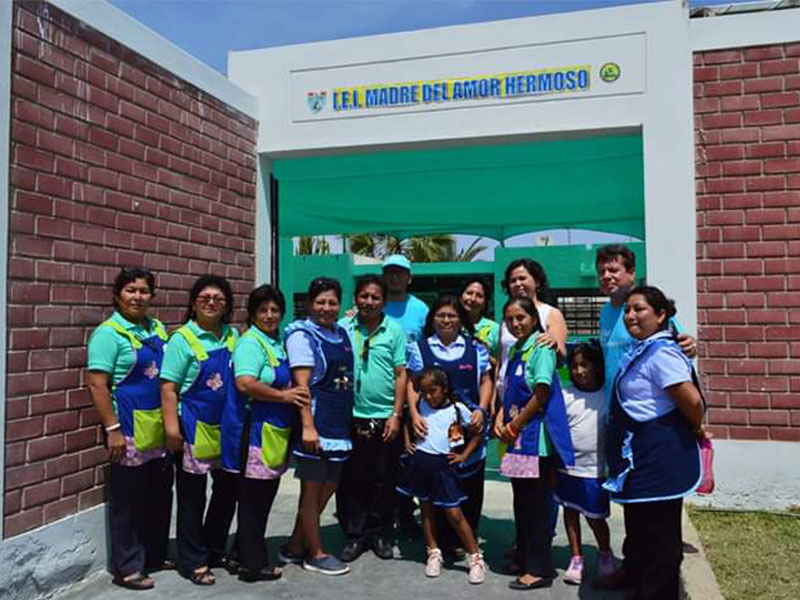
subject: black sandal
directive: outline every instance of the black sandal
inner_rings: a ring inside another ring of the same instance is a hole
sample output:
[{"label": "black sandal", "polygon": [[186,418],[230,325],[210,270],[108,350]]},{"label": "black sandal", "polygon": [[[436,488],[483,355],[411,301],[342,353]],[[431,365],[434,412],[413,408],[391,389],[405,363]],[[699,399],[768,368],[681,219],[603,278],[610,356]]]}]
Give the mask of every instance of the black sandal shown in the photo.
[{"label": "black sandal", "polygon": [[[112,579],[112,583],[120,587],[132,590],[139,591],[148,590],[154,588],[154,583],[150,577],[140,572],[124,577],[116,576]],[[149,583],[145,582],[149,579]]]},{"label": "black sandal", "polygon": [[282,570],[276,567],[264,567],[259,570],[251,570],[241,566],[238,571],[238,579],[241,581],[251,583],[261,581],[273,581],[282,578]]},{"label": "black sandal", "polygon": [[215,585],[216,581],[214,574],[207,565],[203,570],[196,570],[192,571],[189,577],[190,580],[193,584],[201,586]]}]

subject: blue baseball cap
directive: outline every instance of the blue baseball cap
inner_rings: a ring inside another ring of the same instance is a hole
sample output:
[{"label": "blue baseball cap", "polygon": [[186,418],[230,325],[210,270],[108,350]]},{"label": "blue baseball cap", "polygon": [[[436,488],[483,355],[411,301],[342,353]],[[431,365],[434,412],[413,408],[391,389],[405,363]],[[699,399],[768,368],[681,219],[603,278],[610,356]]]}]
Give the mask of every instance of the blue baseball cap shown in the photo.
[{"label": "blue baseball cap", "polygon": [[403,255],[399,254],[394,254],[386,257],[382,264],[382,269],[392,266],[399,267],[411,272],[412,268],[411,266],[411,262],[408,258]]}]

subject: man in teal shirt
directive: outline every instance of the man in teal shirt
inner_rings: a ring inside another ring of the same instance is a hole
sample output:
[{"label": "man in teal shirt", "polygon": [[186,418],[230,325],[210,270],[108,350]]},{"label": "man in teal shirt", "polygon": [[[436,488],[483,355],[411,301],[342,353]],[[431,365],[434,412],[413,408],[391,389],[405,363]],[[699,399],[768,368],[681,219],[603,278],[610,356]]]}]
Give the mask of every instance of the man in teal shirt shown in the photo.
[{"label": "man in teal shirt", "polygon": [[356,314],[340,321],[350,337],[354,355],[355,387],[352,452],[345,466],[337,493],[337,516],[348,540],[339,558],[347,562],[354,560],[370,546],[381,559],[393,558],[391,539],[395,501],[395,488],[401,444],[400,429],[406,389],[406,336],[400,323],[383,313],[387,292],[386,283],[377,276],[365,276],[357,282],[355,293]]}]

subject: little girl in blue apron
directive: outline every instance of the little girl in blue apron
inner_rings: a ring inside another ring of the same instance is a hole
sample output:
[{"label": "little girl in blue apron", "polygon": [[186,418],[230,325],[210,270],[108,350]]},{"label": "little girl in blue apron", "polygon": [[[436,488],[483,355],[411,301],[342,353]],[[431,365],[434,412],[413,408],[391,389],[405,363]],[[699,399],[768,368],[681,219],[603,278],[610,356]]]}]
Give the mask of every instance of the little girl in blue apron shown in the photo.
[{"label": "little girl in blue apron", "polygon": [[172,500],[173,464],[166,451],[158,381],[167,335],[162,322],[146,316],[154,291],[154,276],[147,270],[134,268],[121,270],[114,283],[113,294],[115,311],[111,318],[99,325],[92,334],[88,347],[88,383],[92,400],[104,429],[111,462],[109,481],[109,526],[112,570],[115,584],[134,590],[153,588],[149,573],[172,565],[166,559]]},{"label": "little girl in blue apron", "polygon": [[604,485],[614,501],[624,505],[626,534],[623,568],[598,583],[604,587],[613,588],[633,586],[636,600],[678,597],[680,564],[682,560],[681,518],[683,497],[693,492],[700,482],[701,471],[698,441],[704,434],[701,425],[705,407],[692,363],[683,353],[669,329],[669,321],[676,313],[674,305],[657,287],[645,286],[632,289],[626,301],[623,316],[626,328],[636,341],[622,358],[613,386],[606,435],[606,454],[609,476]]},{"label": "little girl in blue apron", "polygon": [[410,430],[406,427],[407,448],[411,454],[408,464],[401,476],[397,490],[404,495],[417,497],[420,503],[422,515],[422,528],[426,543],[427,557],[425,575],[429,577],[439,577],[443,561],[442,550],[438,547],[434,507],[441,509],[468,554],[469,582],[475,584],[483,583],[485,576],[485,563],[476,542],[474,532],[459,506],[468,498],[461,486],[457,466],[466,463],[482,442],[482,434],[468,435],[468,425],[471,413],[465,405],[460,402],[448,374],[441,367],[425,367],[415,379],[420,394],[419,413],[427,422],[427,433],[412,443]]},{"label": "little girl in blue apron", "polygon": [[518,341],[511,349],[505,379],[503,405],[496,418],[495,434],[508,445],[501,463],[501,472],[511,478],[514,495],[514,511],[517,534],[516,562],[522,573],[509,584],[509,588],[523,590],[551,586],[553,574],[551,550],[552,540],[550,522],[551,503],[550,480],[559,465],[574,466],[574,455],[564,402],[555,368],[556,360],[555,351],[536,342],[541,330],[535,305],[529,298],[516,298],[508,301],[503,309],[505,325]]},{"label": "little girl in blue apron", "polygon": [[349,566],[323,549],[319,531],[319,518],[328,501],[337,488],[344,464],[352,448],[351,435],[354,395],[353,351],[347,332],[337,323],[341,301],[341,287],[336,280],[320,277],[311,282],[308,294],[308,303],[310,318],[290,324],[286,330],[287,353],[295,387],[310,390],[311,403],[300,409],[300,437],[293,450],[296,465],[295,475],[302,483],[295,529],[289,542],[280,549],[280,561],[302,564],[306,570],[328,575],[342,575],[349,572]]},{"label": "little girl in blue apron", "polygon": [[[231,470],[223,470],[221,462],[221,421],[223,410],[234,387],[231,356],[238,334],[227,322],[233,310],[233,294],[229,283],[222,277],[207,275],[199,278],[192,287],[185,325],[174,332],[166,349],[162,373],[162,403],[168,448],[182,457],[177,476],[178,508],[178,549],[182,572],[196,585],[212,585],[215,581],[210,566],[221,566],[234,571],[237,566],[226,555],[227,537],[236,506],[236,474]],[[206,513],[206,482],[208,472],[212,475],[213,483],[211,499]]]},{"label": "little girl in blue apron", "polygon": [[222,468],[240,471],[239,479],[237,546],[240,565],[239,580],[250,582],[278,579],[282,571],[270,567],[264,538],[270,510],[278,490],[281,476],[288,466],[292,427],[296,421],[296,406],[309,403],[307,389],[292,388],[292,378],[286,354],[279,338],[279,328],[285,309],[283,293],[269,285],[262,285],[251,292],[248,302],[248,329],[237,342],[233,355],[233,361],[236,380],[236,392],[230,396],[222,417]]},{"label": "little girl in blue apron", "polygon": [[572,556],[563,578],[566,583],[580,585],[583,579],[584,563],[581,541],[580,515],[584,516],[593,532],[598,546],[597,561],[597,578],[603,578],[614,571],[614,557],[610,545],[610,531],[606,521],[610,512],[609,494],[602,487],[605,474],[604,443],[605,414],[604,371],[602,352],[599,344],[580,343],[571,347],[568,352],[568,361],[571,384],[564,388],[563,393],[575,455],[575,467],[562,467],[556,473],[555,501],[564,507],[564,523]]}]

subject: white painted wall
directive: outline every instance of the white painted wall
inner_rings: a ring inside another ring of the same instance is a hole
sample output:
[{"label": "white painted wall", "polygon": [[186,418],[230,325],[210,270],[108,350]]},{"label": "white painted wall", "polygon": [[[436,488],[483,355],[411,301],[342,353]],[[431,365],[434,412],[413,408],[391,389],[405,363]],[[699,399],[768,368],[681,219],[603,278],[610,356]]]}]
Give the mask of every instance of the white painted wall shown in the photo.
[{"label": "white painted wall", "polygon": [[754,13],[737,14],[691,19],[690,24],[690,33],[691,47],[693,51],[701,51],[785,43],[800,41],[800,8]]},{"label": "white painted wall", "polygon": [[[691,331],[696,331],[695,214],[693,146],[692,78],[688,18],[679,0],[668,0],[659,3],[554,15],[241,52],[229,53],[229,79],[259,98],[261,126],[257,150],[271,159],[334,152],[358,152],[400,145],[418,147],[575,136],[641,127],[644,140],[648,277],[678,301],[681,322]],[[540,97],[523,101],[482,101],[334,114],[329,107],[315,116],[305,104],[306,93],[327,89],[329,104],[332,86],[384,83],[484,75],[513,71],[528,63],[530,69],[585,63],[592,64],[593,93]],[[598,76],[599,65],[610,60],[622,65],[622,77],[614,84],[606,84]]]}]

